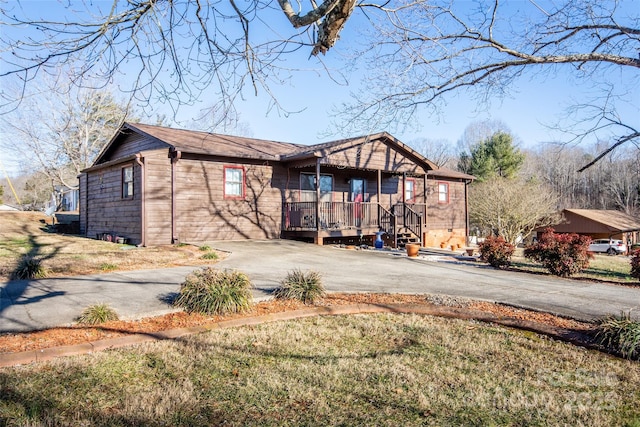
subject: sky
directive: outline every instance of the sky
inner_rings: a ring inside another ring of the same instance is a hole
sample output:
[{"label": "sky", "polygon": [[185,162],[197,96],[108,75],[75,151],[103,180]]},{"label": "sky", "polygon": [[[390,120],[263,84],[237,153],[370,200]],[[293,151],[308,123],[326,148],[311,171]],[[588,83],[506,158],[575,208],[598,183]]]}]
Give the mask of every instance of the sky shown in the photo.
[{"label": "sky", "polygon": [[[509,127],[522,148],[536,147],[545,142],[561,140],[562,136],[548,128],[565,114],[565,108],[573,101],[584,97],[589,88],[575,84],[569,76],[560,68],[557,75],[534,79],[524,78],[516,81],[506,98],[493,100],[488,110],[477,111],[476,103],[461,93],[446,98],[447,104],[437,117],[420,111],[416,116],[417,129],[398,130],[391,133],[406,144],[422,139],[447,140],[453,146],[462,136],[466,127],[475,122],[486,120],[499,120]],[[355,136],[338,132],[329,133],[333,106],[349,101],[349,91],[358,90],[360,74],[349,75],[349,85],[337,84],[324,73],[310,72],[297,72],[285,85],[272,87],[279,101],[288,110],[301,112],[285,115],[269,108],[269,98],[263,90],[256,96],[246,92],[244,99],[236,104],[241,120],[250,131],[250,137],[305,144],[312,144],[345,137]],[[323,58],[329,65],[340,62],[350,39],[360,36],[359,27],[364,21],[355,19],[348,23],[336,47]],[[66,13],[54,1],[24,0],[20,3],[24,9],[48,17]],[[198,103],[178,110],[176,126],[185,127],[195,117],[200,115],[200,110],[212,104],[204,95]],[[19,153],[9,153],[1,151],[0,160],[12,176],[18,172]],[[315,58],[309,58],[305,55],[296,55],[287,66],[291,68],[309,69],[318,67]],[[531,1],[513,0],[516,5],[536,14],[538,10]],[[165,114],[172,118],[172,109],[156,102],[153,114]],[[636,106],[640,104],[640,87],[628,87],[636,101]],[[110,1],[94,0],[90,4],[103,8],[111,5]],[[625,77],[621,74],[616,84],[625,85]],[[372,127],[371,132],[386,130]],[[6,4],[15,4],[15,0],[8,0]],[[2,139],[11,135],[1,134]],[[281,25],[289,25],[285,20]],[[535,3],[544,5],[545,1]],[[0,77],[0,89],[3,82]]]}]

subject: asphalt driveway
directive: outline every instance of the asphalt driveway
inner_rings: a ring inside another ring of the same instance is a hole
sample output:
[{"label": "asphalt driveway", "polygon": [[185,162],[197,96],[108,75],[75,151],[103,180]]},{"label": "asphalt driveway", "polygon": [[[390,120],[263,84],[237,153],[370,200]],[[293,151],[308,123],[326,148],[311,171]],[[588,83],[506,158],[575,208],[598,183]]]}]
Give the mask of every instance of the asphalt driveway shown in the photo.
[{"label": "asphalt driveway", "polygon": [[[216,265],[220,268],[238,269],[248,274],[255,286],[254,295],[256,299],[266,298],[290,270],[297,268],[304,270],[312,269],[320,272],[327,290],[333,292],[379,292],[420,294],[425,293],[458,296],[504,303],[553,313],[584,320],[589,320],[610,314],[630,311],[635,318],[640,318],[640,287],[619,286],[495,270],[482,264],[470,265],[455,263],[451,258],[434,255],[423,255],[416,259],[409,259],[401,253],[385,251],[357,251],[284,240],[269,241],[211,242],[209,246],[229,253],[228,257]],[[123,319],[132,319],[163,314],[174,310],[169,302],[176,295],[185,276],[197,267],[181,267],[177,268],[121,272],[68,278],[25,281],[13,281],[2,284],[0,290],[0,333],[26,331],[70,324],[86,306],[97,303],[106,303],[113,307]]]}]

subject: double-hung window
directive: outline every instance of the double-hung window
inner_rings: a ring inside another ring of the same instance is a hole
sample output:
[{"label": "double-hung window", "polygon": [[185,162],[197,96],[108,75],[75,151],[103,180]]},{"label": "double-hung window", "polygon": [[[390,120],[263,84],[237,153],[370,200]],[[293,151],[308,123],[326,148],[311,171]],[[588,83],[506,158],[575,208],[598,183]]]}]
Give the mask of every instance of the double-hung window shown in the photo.
[{"label": "double-hung window", "polygon": [[225,166],[224,169],[224,198],[230,198],[241,199],[245,197],[245,172],[243,167]]},{"label": "double-hung window", "polygon": [[[301,201],[315,201],[316,193],[316,175],[311,173],[300,173],[300,179]],[[321,201],[325,201],[328,202],[332,200],[333,182],[333,175],[327,174],[320,174],[320,193]]]},{"label": "double-hung window", "polygon": [[438,185],[438,203],[444,204],[449,203],[449,183],[439,182]]},{"label": "double-hung window", "polygon": [[405,202],[412,203],[416,202],[415,201],[415,180],[413,179],[406,179],[405,182]]},{"label": "double-hung window", "polygon": [[133,198],[134,192],[134,173],[133,166],[132,165],[123,167],[121,172],[122,176],[122,199],[128,199]]}]

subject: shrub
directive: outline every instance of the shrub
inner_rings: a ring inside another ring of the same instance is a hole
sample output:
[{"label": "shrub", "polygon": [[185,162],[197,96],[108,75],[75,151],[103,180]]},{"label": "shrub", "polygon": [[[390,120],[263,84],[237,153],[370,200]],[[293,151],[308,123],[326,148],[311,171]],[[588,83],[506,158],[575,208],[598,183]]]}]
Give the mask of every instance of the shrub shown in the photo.
[{"label": "shrub", "polygon": [[103,304],[95,304],[88,307],[84,310],[78,319],[78,323],[86,325],[95,325],[103,323],[110,321],[114,321],[119,319],[117,313],[111,307],[106,304],[102,303]]},{"label": "shrub", "polygon": [[640,280],[640,249],[637,249],[639,250],[635,250],[632,254],[631,263],[631,277],[635,278],[639,280]]},{"label": "shrub", "polygon": [[484,241],[479,244],[480,258],[495,268],[504,268],[509,266],[511,262],[511,258],[516,248],[510,243],[506,242],[502,236],[495,237],[493,236],[488,236]]},{"label": "shrub", "polygon": [[281,283],[280,287],[274,291],[274,296],[279,299],[296,299],[306,304],[314,302],[325,295],[325,289],[321,282],[321,277],[319,273],[315,271],[304,272],[298,269],[286,273],[288,274]]},{"label": "shrub", "polygon": [[250,308],[253,300],[251,289],[252,285],[249,279],[244,273],[228,270],[221,271],[210,267],[206,267],[189,274],[181,285],[180,293],[174,304],[183,308],[188,312],[197,312],[205,314],[222,314],[246,311]]},{"label": "shrub", "polygon": [[217,260],[218,258],[218,257],[217,253],[213,252],[207,252],[201,256],[202,259]]},{"label": "shrub", "polygon": [[610,316],[598,322],[595,335],[597,340],[606,347],[618,353],[628,359],[640,359],[640,321],[632,320],[629,313],[625,315],[624,313],[619,316]]},{"label": "shrub", "polygon": [[38,279],[47,277],[48,274],[47,271],[42,264],[41,260],[37,258],[29,256],[25,256],[20,260],[16,269],[13,273],[12,278],[20,280],[27,279]]},{"label": "shrub", "polygon": [[199,250],[204,252],[212,250],[210,246],[205,244],[205,245],[200,246],[199,249]]},{"label": "shrub", "polygon": [[559,233],[554,233],[553,229],[547,228],[543,233],[538,242],[533,244],[526,248],[524,253],[525,257],[534,261],[542,264],[551,274],[563,277],[567,277],[577,273],[589,266],[589,260],[594,256],[587,250],[591,240],[589,236],[581,236],[574,233],[569,234]]}]

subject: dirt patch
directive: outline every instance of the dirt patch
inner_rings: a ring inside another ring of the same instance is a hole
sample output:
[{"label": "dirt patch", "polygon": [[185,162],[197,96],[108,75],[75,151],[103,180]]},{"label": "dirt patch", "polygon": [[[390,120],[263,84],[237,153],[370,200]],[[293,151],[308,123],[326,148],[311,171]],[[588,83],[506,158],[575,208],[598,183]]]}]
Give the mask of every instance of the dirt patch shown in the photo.
[{"label": "dirt patch", "polygon": [[[136,333],[151,333],[170,329],[211,324],[224,320],[296,310],[306,307],[303,303],[291,300],[273,300],[258,303],[247,313],[222,316],[209,316],[180,312],[134,321],[113,321],[95,327],[79,326],[64,327],[26,333],[12,334],[0,336],[0,353],[10,353],[43,349],[129,335]],[[590,329],[591,324],[563,318],[546,313],[520,309],[497,304],[461,299],[441,300],[436,296],[385,294],[330,294],[315,305],[332,306],[352,304],[389,304],[393,303],[416,304],[427,303],[467,308],[493,314],[503,318],[526,320],[569,330],[584,331]]]}]

